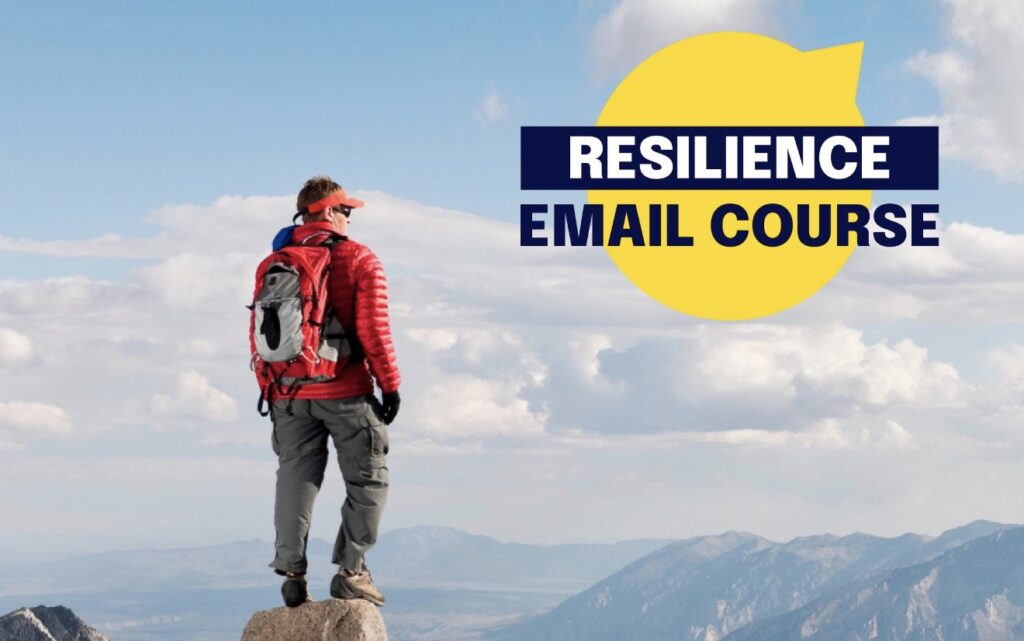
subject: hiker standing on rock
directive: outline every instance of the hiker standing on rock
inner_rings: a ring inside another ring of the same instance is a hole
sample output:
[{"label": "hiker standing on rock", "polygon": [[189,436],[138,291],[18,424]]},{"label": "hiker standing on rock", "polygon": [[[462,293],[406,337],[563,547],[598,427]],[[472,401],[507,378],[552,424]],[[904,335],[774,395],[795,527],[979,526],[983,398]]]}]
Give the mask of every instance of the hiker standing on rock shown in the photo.
[{"label": "hiker standing on rock", "polygon": [[[309,179],[298,194],[296,218],[302,223],[281,230],[274,240],[274,252],[263,261],[257,271],[250,333],[254,367],[261,390],[260,412],[272,416],[272,444],[279,461],[275,500],[276,556],[270,567],[286,578],[281,590],[286,606],[295,607],[310,600],[305,575],[307,570],[306,547],[314,501],[322,483],[328,459],[328,436],[333,440],[347,491],[332,560],[340,567],[329,588],[333,598],[362,598],[382,606],[384,597],[374,584],[363,559],[375,542],[388,490],[388,426],[398,413],[400,379],[389,324],[387,281],[380,261],[369,248],[348,238],[347,229],[352,210],[363,205],[325,175]],[[374,394],[374,380],[383,392],[380,402]]]}]

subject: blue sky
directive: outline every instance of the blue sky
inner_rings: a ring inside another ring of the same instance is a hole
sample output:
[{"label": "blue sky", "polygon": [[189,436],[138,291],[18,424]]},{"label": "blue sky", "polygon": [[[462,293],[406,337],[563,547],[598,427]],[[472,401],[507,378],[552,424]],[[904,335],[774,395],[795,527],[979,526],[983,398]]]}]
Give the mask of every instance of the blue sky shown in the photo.
[{"label": "blue sky", "polygon": [[[5,124],[0,207],[7,235],[37,237],[52,231],[52,224],[38,210],[59,189],[61,234],[68,238],[84,238],[114,230],[137,236],[142,215],[166,203],[206,203],[223,194],[288,194],[311,172],[328,171],[353,188],[385,190],[414,199],[505,220],[514,219],[521,196],[518,189],[518,125],[592,123],[618,77],[595,79],[589,59],[588,31],[608,3],[544,2],[480,3],[307,3],[284,8],[277,3],[64,3],[10,6],[0,32],[0,65],[6,98],[0,102],[0,117]],[[895,2],[779,4],[777,33],[799,48],[809,49],[863,39],[866,43],[859,102],[868,124],[884,124],[938,108],[934,89],[901,67],[914,53],[943,45],[941,6],[928,0]],[[1020,196],[1020,189],[948,162],[943,166],[943,202],[951,211],[977,203],[963,192],[983,193],[1001,224],[1016,225],[1016,217],[999,206]],[[500,93],[511,113],[498,123],[480,123],[472,115],[482,96],[492,89]]]},{"label": "blue sky", "polygon": [[[393,433],[395,496],[384,523],[390,527],[432,522],[511,539],[541,542],[698,534],[736,528],[780,538],[819,531],[934,532],[977,518],[1024,521],[1019,497],[1024,348],[1021,344],[1024,229],[1018,214],[1024,166],[1015,156],[1024,141],[1014,70],[1024,64],[1024,15],[993,0],[906,0],[898,2],[569,0],[472,3],[74,3],[10,6],[0,27],[3,145],[0,152],[0,483],[24,488],[3,498],[0,555],[60,543],[59,524],[77,518],[79,548],[212,543],[265,536],[273,469],[265,427],[252,412],[254,386],[245,368],[244,311],[252,270],[277,227],[289,220],[295,191],[311,174],[327,172],[369,201],[352,234],[374,246],[390,272],[406,405]],[[946,230],[941,251],[859,250],[839,278],[807,303],[760,324],[705,324],[670,313],[626,283],[601,251],[528,252],[517,243],[519,126],[592,123],[619,79],[641,59],[679,38],[721,28],[767,33],[804,50],[864,40],[858,103],[867,123],[938,122],[944,142],[940,192],[886,194],[887,200],[938,200]],[[325,490],[314,535],[331,536],[337,488]],[[607,506],[636,510],[631,519],[610,523]]]}]

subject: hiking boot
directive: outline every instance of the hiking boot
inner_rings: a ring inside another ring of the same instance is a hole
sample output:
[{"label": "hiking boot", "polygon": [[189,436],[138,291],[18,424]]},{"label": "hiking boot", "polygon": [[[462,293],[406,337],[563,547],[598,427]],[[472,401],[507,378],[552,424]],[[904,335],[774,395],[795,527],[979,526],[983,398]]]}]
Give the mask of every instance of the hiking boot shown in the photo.
[{"label": "hiking boot", "polygon": [[378,606],[384,605],[385,599],[383,595],[375,586],[368,571],[354,573],[341,568],[331,581],[330,592],[332,597],[343,599],[351,599],[362,598]]},{"label": "hiking boot", "polygon": [[285,605],[290,608],[297,607],[305,603],[313,601],[308,591],[306,576],[292,573],[287,573],[286,578],[282,586],[281,590]]}]

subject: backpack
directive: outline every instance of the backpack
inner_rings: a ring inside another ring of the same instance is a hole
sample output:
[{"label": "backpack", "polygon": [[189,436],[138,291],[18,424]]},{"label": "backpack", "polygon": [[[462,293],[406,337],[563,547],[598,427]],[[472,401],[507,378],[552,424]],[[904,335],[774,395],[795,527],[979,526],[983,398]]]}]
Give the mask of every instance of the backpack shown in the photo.
[{"label": "backpack", "polygon": [[319,244],[286,245],[267,256],[257,268],[253,301],[248,307],[251,311],[250,326],[251,366],[261,387],[257,410],[263,416],[269,415],[271,403],[279,396],[294,398],[301,385],[332,380],[352,355],[352,347],[341,324],[330,309],[327,288],[332,246],[344,241],[344,237],[327,233],[311,237],[307,241],[320,240]]}]

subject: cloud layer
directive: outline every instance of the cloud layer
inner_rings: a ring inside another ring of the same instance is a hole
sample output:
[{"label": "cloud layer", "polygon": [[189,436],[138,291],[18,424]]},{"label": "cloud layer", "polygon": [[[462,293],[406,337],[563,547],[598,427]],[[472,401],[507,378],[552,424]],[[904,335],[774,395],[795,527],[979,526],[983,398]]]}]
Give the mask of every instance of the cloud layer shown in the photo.
[{"label": "cloud layer", "polygon": [[[909,326],[918,321],[981,328],[1024,320],[1020,297],[1001,295],[1024,279],[1024,237],[961,222],[943,226],[941,248],[860,249],[836,280],[798,308],[760,323],[705,323],[677,315],[644,296],[617,271],[600,248],[520,248],[515,225],[372,192],[358,194],[369,204],[353,218],[352,236],[376,249],[390,276],[394,334],[404,381],[402,414],[392,429],[397,523],[443,522],[475,530],[538,540],[522,529],[520,516],[543,509],[544,530],[571,539],[580,523],[615,538],[632,532],[601,525],[594,493],[620,497],[613,475],[650,489],[637,503],[667,513],[661,524],[640,517],[650,536],[689,526],[686,515],[700,508],[709,520],[699,531],[739,527],[780,535],[853,523],[865,504],[877,508],[876,532],[905,517],[940,525],[977,516],[964,488],[940,499],[926,491],[937,469],[969,471],[977,457],[999,459],[1024,446],[1014,427],[1022,416],[1019,346],[1011,342],[979,354],[983,370],[965,376],[960,363],[935,357]],[[77,277],[0,282],[0,357],[7,400],[0,424],[0,447],[27,464],[67,438],[111,470],[167,456],[169,469],[218,477],[226,504],[234,494],[260,501],[243,460],[272,467],[267,426],[255,416],[256,385],[248,368],[247,320],[253,270],[291,210],[291,197],[232,197],[204,205],[165,206],[148,217],[156,232],[147,238],[103,238],[109,256],[146,257],[145,264],[108,281]],[[101,244],[97,241],[12,241],[6,250],[83,257]],[[776,518],[762,506],[785,512],[797,504],[815,506],[801,523]],[[509,509],[486,524],[478,516],[497,500]],[[752,520],[736,523],[728,506],[743,505]],[[883,461],[904,471],[864,476]],[[916,510],[880,499],[883,494],[926,506]],[[725,488],[734,494],[719,506],[708,502]],[[706,495],[690,491],[692,484],[719,484]],[[237,461],[215,473],[205,461]],[[462,487],[467,476],[481,480],[477,490]],[[450,511],[426,513],[440,500]]]}]

